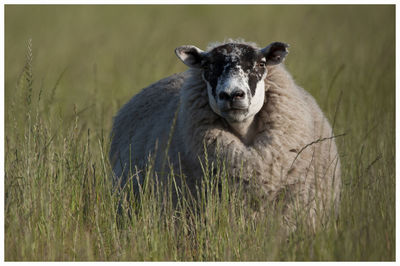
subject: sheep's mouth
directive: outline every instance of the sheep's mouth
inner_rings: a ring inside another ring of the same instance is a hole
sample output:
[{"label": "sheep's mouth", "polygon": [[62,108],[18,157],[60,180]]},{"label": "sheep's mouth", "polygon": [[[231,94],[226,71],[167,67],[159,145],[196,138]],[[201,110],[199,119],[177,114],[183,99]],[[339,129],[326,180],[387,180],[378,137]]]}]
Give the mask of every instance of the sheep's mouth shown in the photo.
[{"label": "sheep's mouth", "polygon": [[248,108],[246,107],[232,107],[228,110],[235,110],[233,111],[240,110],[248,110]]},{"label": "sheep's mouth", "polygon": [[247,112],[248,110],[248,108],[246,107],[234,106],[230,106],[232,107],[222,109],[221,111],[224,113],[235,112]]},{"label": "sheep's mouth", "polygon": [[229,117],[242,115],[246,115],[248,113],[248,109],[246,108],[231,108],[227,109],[221,110],[223,115]]},{"label": "sheep's mouth", "polygon": [[248,108],[231,108],[227,109],[221,110],[221,116],[227,120],[227,121],[234,122],[239,122],[241,121],[247,116],[248,112]]}]

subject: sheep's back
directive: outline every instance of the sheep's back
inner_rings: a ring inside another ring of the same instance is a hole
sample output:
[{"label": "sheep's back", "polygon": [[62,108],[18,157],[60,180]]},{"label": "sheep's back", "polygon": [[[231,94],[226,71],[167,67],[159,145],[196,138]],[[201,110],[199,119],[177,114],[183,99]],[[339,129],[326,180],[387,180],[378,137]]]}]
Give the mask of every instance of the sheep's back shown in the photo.
[{"label": "sheep's back", "polygon": [[176,74],[159,81],[145,88],[139,93],[133,97],[122,107],[114,118],[113,128],[111,135],[112,140],[110,152],[110,157],[114,172],[116,177],[120,177],[135,166],[144,167],[148,159],[148,155],[154,153],[155,149],[162,149],[162,146],[165,142],[165,133],[169,131],[175,111],[178,107],[179,97],[179,92],[184,78],[183,74]]}]

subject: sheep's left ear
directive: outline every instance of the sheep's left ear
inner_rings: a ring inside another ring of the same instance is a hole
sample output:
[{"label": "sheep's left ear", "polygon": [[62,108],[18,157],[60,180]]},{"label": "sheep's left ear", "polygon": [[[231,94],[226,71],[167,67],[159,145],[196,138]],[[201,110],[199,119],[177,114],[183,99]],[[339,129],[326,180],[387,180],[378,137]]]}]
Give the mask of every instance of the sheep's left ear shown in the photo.
[{"label": "sheep's left ear", "polygon": [[289,45],[285,43],[279,42],[273,42],[261,50],[261,52],[265,57],[268,65],[275,65],[281,63],[284,59],[288,52],[287,47],[288,49]]},{"label": "sheep's left ear", "polygon": [[184,45],[186,46],[181,46],[175,49],[175,52],[178,57],[183,63],[192,68],[201,68],[201,62],[204,56],[205,52],[202,50],[194,46],[190,45]]}]

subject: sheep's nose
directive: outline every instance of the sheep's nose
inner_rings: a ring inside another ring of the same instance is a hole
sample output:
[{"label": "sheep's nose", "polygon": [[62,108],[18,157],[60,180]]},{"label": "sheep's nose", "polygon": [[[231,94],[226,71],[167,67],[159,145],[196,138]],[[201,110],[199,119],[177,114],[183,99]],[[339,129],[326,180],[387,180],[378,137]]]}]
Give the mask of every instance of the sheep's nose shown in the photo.
[{"label": "sheep's nose", "polygon": [[244,99],[245,95],[245,93],[241,90],[235,90],[229,94],[225,92],[220,92],[218,95],[219,99],[221,100],[232,101],[236,101]]},{"label": "sheep's nose", "polygon": [[231,96],[232,100],[242,100],[244,98],[245,94],[242,90],[239,90],[232,92]]}]

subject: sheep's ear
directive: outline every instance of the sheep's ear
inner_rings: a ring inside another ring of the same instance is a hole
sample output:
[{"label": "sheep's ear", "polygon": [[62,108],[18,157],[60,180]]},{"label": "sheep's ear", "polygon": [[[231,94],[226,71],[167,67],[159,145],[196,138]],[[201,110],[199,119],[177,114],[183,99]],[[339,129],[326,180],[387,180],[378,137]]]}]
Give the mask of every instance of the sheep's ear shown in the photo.
[{"label": "sheep's ear", "polygon": [[178,57],[183,63],[192,68],[201,68],[201,62],[204,56],[205,52],[202,50],[194,46],[190,45],[184,45],[186,46],[181,46],[175,49],[175,52]]},{"label": "sheep's ear", "polygon": [[289,45],[285,43],[279,42],[273,42],[261,50],[261,52],[265,57],[267,61],[267,64],[272,65],[280,64],[288,53],[287,47],[288,49]]}]

